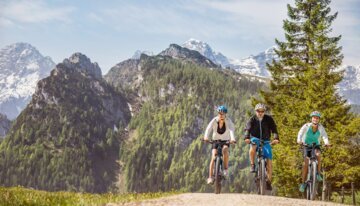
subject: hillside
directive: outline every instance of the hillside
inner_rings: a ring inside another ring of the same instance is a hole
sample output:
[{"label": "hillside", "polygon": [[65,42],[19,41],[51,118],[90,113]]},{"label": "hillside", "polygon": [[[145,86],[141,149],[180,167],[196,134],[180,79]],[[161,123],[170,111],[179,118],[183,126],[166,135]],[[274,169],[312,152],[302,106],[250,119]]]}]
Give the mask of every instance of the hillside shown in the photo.
[{"label": "hillside", "polygon": [[247,113],[250,109],[250,98],[263,85],[257,81],[253,82],[233,71],[227,70],[213,70],[190,63],[181,61],[168,57],[159,56],[151,57],[142,55],[139,61],[130,67],[139,69],[130,69],[128,63],[121,63],[111,69],[105,77],[111,84],[126,88],[127,95],[133,96],[135,100],[134,104],[138,105],[139,110],[131,120],[129,126],[129,136],[121,151],[120,158],[123,163],[123,171],[122,178],[124,182],[122,190],[139,192],[150,191],[165,191],[173,189],[183,189],[187,191],[208,191],[212,189],[204,184],[208,169],[210,153],[210,146],[203,144],[199,141],[208,122],[216,115],[214,107],[220,104],[226,104],[229,108],[229,117],[234,120],[236,127],[236,135],[239,142],[231,151],[231,174],[232,184],[226,186],[226,191],[239,191],[250,190],[252,179],[248,178],[249,174],[247,169],[247,148],[240,138]]},{"label": "hillside", "polygon": [[0,184],[6,186],[22,185],[22,186],[51,191],[64,190],[72,191],[103,192],[110,190],[119,170],[119,166],[116,161],[118,157],[120,140],[124,127],[130,119],[130,113],[124,96],[116,91],[101,78],[101,71],[97,64],[90,61],[86,56],[76,52],[69,58],[58,64],[49,77],[39,81],[31,102],[17,118],[7,136],[0,146],[0,168],[7,168],[0,170]]}]

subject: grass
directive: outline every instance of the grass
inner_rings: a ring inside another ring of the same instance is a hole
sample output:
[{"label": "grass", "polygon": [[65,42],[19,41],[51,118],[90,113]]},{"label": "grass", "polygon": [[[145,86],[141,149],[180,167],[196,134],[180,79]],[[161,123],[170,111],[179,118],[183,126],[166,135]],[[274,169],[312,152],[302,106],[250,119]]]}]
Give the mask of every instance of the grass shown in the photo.
[{"label": "grass", "polygon": [[101,194],[77,193],[73,192],[49,192],[37,190],[29,189],[21,187],[12,187],[8,188],[4,187],[0,187],[0,206],[57,206],[100,206],[105,205],[108,203],[120,203],[141,201],[141,200],[157,198],[178,194],[178,192],[150,193],[145,193],[119,194],[115,194],[111,193]]},{"label": "grass", "polygon": [[[348,204],[351,205],[353,204],[353,200],[351,195],[347,194],[348,195],[344,195],[344,204]],[[337,193],[333,193],[332,198],[333,201],[337,203],[341,203],[342,199],[341,195],[340,195]],[[356,205],[360,205],[360,192],[356,191],[358,192],[355,192],[355,199]]]}]

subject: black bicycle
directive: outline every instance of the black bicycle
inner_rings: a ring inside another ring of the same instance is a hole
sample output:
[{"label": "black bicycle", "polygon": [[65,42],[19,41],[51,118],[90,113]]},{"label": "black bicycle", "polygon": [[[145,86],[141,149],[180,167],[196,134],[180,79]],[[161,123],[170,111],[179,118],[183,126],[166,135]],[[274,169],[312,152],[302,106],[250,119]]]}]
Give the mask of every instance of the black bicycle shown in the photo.
[{"label": "black bicycle", "polygon": [[[255,174],[255,181],[257,189],[257,193],[263,195],[265,195],[266,189],[267,173],[267,169],[266,158],[265,160],[264,155],[263,146],[266,144],[270,144],[270,141],[265,141],[261,139],[260,138],[259,143],[257,149],[257,166]],[[255,143],[250,143],[253,144],[257,144]]]},{"label": "black bicycle", "polygon": [[[307,157],[308,164],[308,171],[306,183],[306,199],[311,200],[315,200],[317,193],[317,188],[318,186],[316,176],[317,172],[318,164],[317,158],[315,152],[316,147],[316,143],[314,143],[310,145],[305,144],[303,145],[305,154],[307,156],[307,152],[310,151],[311,155],[308,159]],[[320,147],[320,146],[321,145],[317,146]]]},{"label": "black bicycle", "polygon": [[[222,182],[225,178],[223,174],[224,167],[223,164],[223,159],[222,150],[223,146],[227,144],[228,146],[230,143],[230,141],[216,140],[212,140],[208,141],[205,142],[208,142],[210,144],[216,144],[217,146],[217,153],[214,164],[215,166],[213,169],[212,178],[215,180],[214,183],[215,194],[220,194],[221,190],[221,186]],[[235,141],[234,144],[236,143]]]}]

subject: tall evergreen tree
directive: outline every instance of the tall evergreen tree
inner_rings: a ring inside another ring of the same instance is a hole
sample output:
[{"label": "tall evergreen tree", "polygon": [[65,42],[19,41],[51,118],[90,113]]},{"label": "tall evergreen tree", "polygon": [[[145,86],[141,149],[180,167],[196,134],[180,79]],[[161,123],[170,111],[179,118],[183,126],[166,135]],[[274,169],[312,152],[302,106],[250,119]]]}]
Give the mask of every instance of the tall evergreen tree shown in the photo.
[{"label": "tall evergreen tree", "polygon": [[[327,179],[333,186],[338,186],[355,180],[358,169],[354,171],[348,156],[349,152],[349,137],[355,133],[349,131],[348,126],[354,118],[344,100],[337,94],[336,85],[342,80],[343,72],[338,70],[343,58],[339,44],[340,36],[331,37],[331,25],[337,16],[337,12],[331,15],[330,0],[295,0],[295,6],[288,5],[288,19],[284,20],[283,25],[285,32],[285,41],[275,40],[278,47],[275,51],[280,59],[267,65],[272,77],[269,91],[261,91],[262,97],[271,110],[278,125],[282,141],[275,149],[274,167],[275,183],[278,187],[278,195],[296,196],[300,195],[296,182],[300,184],[302,155],[296,143],[296,137],[299,130],[304,123],[310,121],[309,114],[316,109],[322,113],[321,123],[325,126],[333,147],[323,151],[323,158],[322,165],[324,166]],[[346,170],[347,178],[343,175]]]}]

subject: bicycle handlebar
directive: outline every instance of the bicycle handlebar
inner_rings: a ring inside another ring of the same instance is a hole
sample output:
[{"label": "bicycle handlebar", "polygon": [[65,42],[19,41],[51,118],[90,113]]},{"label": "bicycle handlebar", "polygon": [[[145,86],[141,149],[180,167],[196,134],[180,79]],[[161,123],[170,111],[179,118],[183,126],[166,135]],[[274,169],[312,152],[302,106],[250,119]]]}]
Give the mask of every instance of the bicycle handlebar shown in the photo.
[{"label": "bicycle handlebar", "polygon": [[331,147],[331,145],[330,144],[326,145],[327,144],[323,145],[317,145],[316,143],[308,144],[301,143],[300,146],[302,147],[311,148],[315,146],[324,147]]},{"label": "bicycle handlebar", "polygon": [[203,139],[201,139],[201,141],[211,144],[219,143],[222,144],[236,144],[236,141],[233,141],[233,142],[229,140],[210,140],[206,141]]}]

